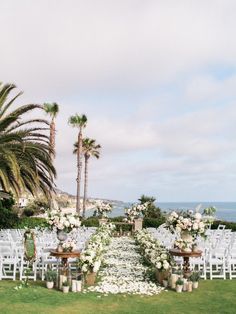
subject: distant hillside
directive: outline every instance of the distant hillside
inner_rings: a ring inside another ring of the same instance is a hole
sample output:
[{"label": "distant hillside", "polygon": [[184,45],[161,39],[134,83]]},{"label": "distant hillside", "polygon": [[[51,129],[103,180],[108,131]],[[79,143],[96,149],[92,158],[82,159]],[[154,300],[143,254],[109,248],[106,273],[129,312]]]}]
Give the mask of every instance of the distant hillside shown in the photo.
[{"label": "distant hillside", "polygon": [[[60,207],[75,207],[76,203],[76,196],[57,188],[56,190],[57,196],[57,201]],[[111,203],[114,205],[123,203],[122,201],[116,200],[89,197],[88,200],[88,205],[92,206],[96,201],[100,201],[100,200]],[[82,202],[82,197],[81,200]]]}]

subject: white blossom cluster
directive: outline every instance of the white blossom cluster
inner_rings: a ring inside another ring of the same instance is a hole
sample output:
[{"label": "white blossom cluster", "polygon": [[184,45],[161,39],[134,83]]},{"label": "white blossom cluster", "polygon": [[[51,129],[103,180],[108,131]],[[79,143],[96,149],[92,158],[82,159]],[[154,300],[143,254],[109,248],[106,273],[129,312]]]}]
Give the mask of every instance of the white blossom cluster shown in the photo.
[{"label": "white blossom cluster", "polygon": [[135,237],[136,241],[140,247],[145,259],[159,270],[161,271],[170,269],[173,266],[174,262],[172,258],[167,249],[163,246],[146,230],[141,230],[136,232]]},{"label": "white blossom cluster", "polygon": [[148,207],[148,203],[143,203],[145,204],[133,204],[130,208],[126,208],[125,211],[125,215],[128,216],[124,219],[127,221],[132,222],[135,221],[133,220],[139,218],[143,214],[144,214]]},{"label": "white blossom cluster", "polygon": [[138,252],[138,248],[134,240],[127,237],[123,237],[121,238],[113,238],[109,246],[106,254],[104,254],[104,268],[100,271],[101,281],[95,286],[90,287],[86,290],[106,294],[110,293],[113,294],[117,294],[121,293],[126,294],[153,295],[158,294],[164,289],[148,279],[147,278],[146,274],[148,267],[143,265],[142,261],[142,257]]},{"label": "white blossom cluster", "polygon": [[97,206],[96,207],[95,212],[98,216],[102,218],[107,218],[108,216],[108,212],[109,214],[112,210],[112,205],[108,203],[102,201],[98,201],[100,202],[97,202]]},{"label": "white blossom cluster", "polygon": [[90,238],[85,248],[82,252],[80,256],[80,262],[79,262],[82,269],[82,272],[86,273],[89,272],[97,272],[100,268],[102,260],[102,256],[104,252],[106,247],[109,243],[111,238],[112,231],[114,230],[114,225],[110,224],[105,224],[101,226],[100,226],[95,233]]},{"label": "white blossom cluster", "polygon": [[69,232],[77,228],[81,225],[81,222],[78,215],[77,214],[69,213],[62,212],[61,210],[50,210],[52,211],[48,211],[46,215],[46,220],[48,224],[48,225],[51,229],[55,228],[58,230],[62,230],[66,232]]},{"label": "white blossom cluster", "polygon": [[166,227],[173,233],[178,232],[176,233],[180,233],[183,231],[187,231],[193,236],[196,238],[198,236],[202,236],[204,235],[207,228],[207,225],[203,219],[201,214],[199,213],[195,213],[194,215],[193,211],[182,212],[178,213],[174,211],[168,216],[166,223]]},{"label": "white blossom cluster", "polygon": [[76,246],[76,241],[72,239],[68,239],[67,241],[62,244],[63,251],[66,252],[71,252],[75,250]]}]

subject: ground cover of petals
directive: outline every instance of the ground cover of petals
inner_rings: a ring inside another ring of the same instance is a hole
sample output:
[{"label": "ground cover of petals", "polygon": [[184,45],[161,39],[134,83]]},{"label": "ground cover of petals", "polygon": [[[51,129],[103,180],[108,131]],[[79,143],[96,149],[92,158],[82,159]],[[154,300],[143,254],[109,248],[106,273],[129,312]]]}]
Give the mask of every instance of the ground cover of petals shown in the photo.
[{"label": "ground cover of petals", "polygon": [[121,237],[119,238],[113,238],[104,257],[104,266],[99,273],[101,280],[96,286],[89,287],[86,291],[92,291],[106,294],[110,293],[115,294],[121,293],[130,294],[151,295],[158,294],[164,289],[147,278],[146,274],[149,268],[143,265],[142,260],[142,256],[138,253],[138,248],[133,239],[128,237]]}]

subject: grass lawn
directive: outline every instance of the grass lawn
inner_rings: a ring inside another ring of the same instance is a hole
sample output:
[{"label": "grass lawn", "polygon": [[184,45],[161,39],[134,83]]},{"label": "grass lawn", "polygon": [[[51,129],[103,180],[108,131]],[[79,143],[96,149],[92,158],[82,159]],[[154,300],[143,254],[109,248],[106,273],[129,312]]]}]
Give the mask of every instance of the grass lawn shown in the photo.
[{"label": "grass lawn", "polygon": [[236,313],[236,280],[231,281],[216,280],[212,281],[200,281],[200,288],[191,293],[184,293],[180,294],[170,291],[166,292],[164,291],[160,294],[156,296],[148,297],[129,295],[116,295],[102,296],[93,293],[89,294],[84,294],[70,293],[67,295],[55,290],[47,290],[42,282],[32,283],[30,288],[25,288],[19,291],[14,290],[16,283],[9,281],[0,281],[0,313],[5,314],[30,313],[35,314],[39,313],[52,314],[59,314],[63,313],[68,314],[72,313],[95,314],[107,314],[111,313],[134,314],[142,313],[149,314],[175,314],[180,313],[187,314],[203,314],[208,313],[213,314]]}]

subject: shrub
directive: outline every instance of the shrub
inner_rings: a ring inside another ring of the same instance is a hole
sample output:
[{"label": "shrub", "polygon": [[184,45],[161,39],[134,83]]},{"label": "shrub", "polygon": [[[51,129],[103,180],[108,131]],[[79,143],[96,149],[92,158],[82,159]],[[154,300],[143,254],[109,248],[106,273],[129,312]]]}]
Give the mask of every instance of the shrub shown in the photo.
[{"label": "shrub", "polygon": [[211,229],[217,229],[220,224],[223,225],[227,226],[226,227],[226,229],[231,229],[232,231],[236,231],[236,222],[231,222],[219,220],[215,220],[211,226]]},{"label": "shrub", "polygon": [[89,217],[86,219],[82,221],[82,226],[89,227],[97,227],[99,226],[99,222],[97,217],[92,216],[90,217]]},{"label": "shrub", "polygon": [[33,229],[37,227],[45,227],[46,225],[46,219],[42,218],[30,217],[23,217],[25,218],[21,218],[15,226],[15,228],[17,228],[21,229],[26,228]]},{"label": "shrub", "polygon": [[28,208],[28,207],[24,209],[23,215],[27,217],[30,217],[34,215],[34,210],[30,208]]},{"label": "shrub", "polygon": [[48,282],[54,282],[56,280],[57,276],[57,272],[52,270],[48,270],[45,275],[45,280]]},{"label": "shrub", "polygon": [[[121,227],[123,231],[130,231],[132,230],[132,226],[130,225],[121,225],[117,224],[116,227],[116,231],[120,231],[120,227]],[[113,223],[119,222],[123,222],[125,217],[123,216],[116,216],[118,217],[114,217],[109,220]]]},{"label": "shrub", "polygon": [[158,218],[152,218],[144,217],[143,223],[143,227],[146,228],[157,228],[164,223],[165,223],[165,218],[163,217],[156,219]]},{"label": "shrub", "polygon": [[18,215],[14,212],[13,211],[14,200],[11,196],[9,199],[4,199],[0,200],[0,228],[13,228],[18,221],[19,220]]}]

